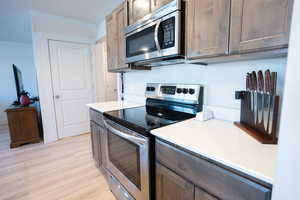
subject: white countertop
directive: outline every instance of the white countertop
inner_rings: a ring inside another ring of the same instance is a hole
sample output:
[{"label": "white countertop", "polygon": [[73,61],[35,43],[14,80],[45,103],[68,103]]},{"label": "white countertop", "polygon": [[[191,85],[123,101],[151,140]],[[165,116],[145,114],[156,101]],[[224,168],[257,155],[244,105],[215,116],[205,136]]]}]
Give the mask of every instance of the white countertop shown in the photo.
[{"label": "white countertop", "polygon": [[203,156],[245,173],[269,183],[273,184],[275,172],[277,156],[277,145],[264,145],[258,142],[236,126],[232,122],[228,122],[217,120],[212,120],[205,122],[200,122],[192,119],[150,131],[152,134],[160,138]]},{"label": "white countertop", "polygon": [[88,107],[98,111],[102,113],[105,112],[116,110],[130,108],[138,107],[143,105],[130,102],[122,101],[108,101],[110,102],[105,102],[97,103],[87,104]]}]

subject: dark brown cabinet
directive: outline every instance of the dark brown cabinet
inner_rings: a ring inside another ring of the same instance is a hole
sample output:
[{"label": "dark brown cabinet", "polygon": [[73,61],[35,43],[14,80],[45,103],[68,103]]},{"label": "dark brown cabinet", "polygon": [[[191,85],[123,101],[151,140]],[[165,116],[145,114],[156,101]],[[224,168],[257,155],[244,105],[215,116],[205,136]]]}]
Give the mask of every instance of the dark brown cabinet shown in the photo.
[{"label": "dark brown cabinet", "polygon": [[128,14],[129,21],[129,25],[131,25],[135,23],[147,15],[159,8],[171,2],[173,0],[128,0],[128,4],[129,16]]},{"label": "dark brown cabinet", "polygon": [[138,21],[140,19],[141,19],[151,12],[151,0],[128,0],[129,19],[129,24],[131,25]]},{"label": "dark brown cabinet", "polygon": [[[257,179],[253,180],[249,177],[245,177],[245,174],[238,173],[237,171],[231,171],[213,162],[201,157],[188,152],[176,146],[171,145],[159,140],[156,140],[156,162],[158,163],[156,166],[156,183],[157,187],[156,194],[159,200],[179,199],[194,200],[215,200],[219,199],[226,200],[271,200],[271,185],[264,183]],[[191,197],[191,193],[196,195]]]},{"label": "dark brown cabinet", "polygon": [[95,122],[91,121],[91,135],[92,151],[93,157],[96,163],[96,166],[99,167],[102,165],[102,159],[101,144],[100,127]]},{"label": "dark brown cabinet", "polygon": [[287,47],[288,45],[290,29],[293,0],[232,0],[231,7],[231,23],[230,46],[230,53],[235,54],[253,52]]},{"label": "dark brown cabinet", "polygon": [[228,53],[229,32],[230,16],[230,0],[187,0],[186,3],[186,28],[186,47],[187,59],[196,59],[206,57],[213,57],[227,55]]},{"label": "dark brown cabinet", "polygon": [[203,190],[197,187],[195,187],[195,200],[218,200],[217,198],[209,194]]},{"label": "dark brown cabinet", "polygon": [[125,46],[126,48],[125,43],[124,30],[128,25],[127,9],[126,2],[119,6],[115,12],[117,29],[117,47],[118,51],[117,58],[117,64],[118,68],[127,68],[128,66],[129,65],[125,64],[125,59],[126,55],[125,54],[126,51]]},{"label": "dark brown cabinet", "polygon": [[90,109],[90,113],[91,139],[92,151],[93,157],[96,163],[96,166],[103,169],[107,168],[107,131],[104,125],[103,116],[103,114],[99,112],[92,109]]},{"label": "dark brown cabinet", "polygon": [[[191,183],[185,180],[165,167],[158,163],[156,163],[156,200],[193,200],[194,198],[194,185]],[[197,199],[200,200],[202,199]]]},{"label": "dark brown cabinet", "polygon": [[42,135],[42,125],[39,106],[38,102],[34,102],[36,103],[31,104],[28,106],[24,107],[20,105],[12,105],[7,109],[4,111],[7,113],[7,117],[9,126],[10,133],[10,137],[11,143],[9,147],[14,148],[27,143],[36,143],[40,142],[40,138]]},{"label": "dark brown cabinet", "polygon": [[106,18],[106,26],[107,34],[106,38],[107,44],[107,59],[108,71],[112,72],[121,71],[128,68],[128,66],[125,62],[125,43],[124,30],[127,26],[128,24],[127,9],[127,2],[125,1],[109,15]]},{"label": "dark brown cabinet", "polygon": [[159,8],[160,8],[165,5],[171,2],[173,0],[151,0],[151,11],[153,11]]},{"label": "dark brown cabinet", "polygon": [[117,65],[117,61],[116,57],[118,53],[118,48],[116,48],[117,42],[116,25],[115,21],[115,17],[112,13],[106,17],[106,29],[107,35],[106,33],[107,51],[107,63],[108,71],[114,71]]}]

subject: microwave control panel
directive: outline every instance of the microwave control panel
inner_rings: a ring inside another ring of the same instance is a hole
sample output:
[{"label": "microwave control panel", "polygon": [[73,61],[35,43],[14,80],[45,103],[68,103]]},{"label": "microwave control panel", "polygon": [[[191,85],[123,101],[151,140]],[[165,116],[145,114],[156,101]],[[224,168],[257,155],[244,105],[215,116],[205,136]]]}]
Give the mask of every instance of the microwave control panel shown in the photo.
[{"label": "microwave control panel", "polygon": [[171,17],[173,18],[168,19],[165,21],[161,22],[160,31],[160,37],[158,38],[161,38],[160,44],[163,50],[164,49],[174,47],[175,43],[175,17]]}]

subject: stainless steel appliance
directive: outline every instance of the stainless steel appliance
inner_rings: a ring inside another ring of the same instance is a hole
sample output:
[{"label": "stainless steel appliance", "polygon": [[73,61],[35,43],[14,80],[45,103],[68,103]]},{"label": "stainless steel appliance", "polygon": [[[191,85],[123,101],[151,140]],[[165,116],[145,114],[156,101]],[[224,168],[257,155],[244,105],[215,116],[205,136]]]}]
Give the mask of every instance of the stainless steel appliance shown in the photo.
[{"label": "stainless steel appliance", "polygon": [[133,199],[138,200],[150,200],[154,198],[154,192],[155,188],[153,186],[155,174],[154,173],[154,137],[150,133],[151,130],[175,123],[184,120],[195,117],[196,113],[202,110],[203,102],[203,87],[199,85],[173,84],[147,84],[145,93],[147,98],[146,102],[146,106],[112,111],[104,113],[104,119],[107,130],[107,166],[109,173],[108,177],[110,188],[115,195],[119,200],[124,199],[129,200]]},{"label": "stainless steel appliance", "polygon": [[126,51],[126,63],[142,64],[145,65],[148,63],[150,63],[161,60],[168,60],[178,58],[182,58],[184,54],[183,49],[184,46],[181,43],[182,32],[181,25],[181,20],[183,12],[181,10],[181,0],[175,0],[157,10],[153,13],[138,21],[137,23],[130,26],[125,29]]}]

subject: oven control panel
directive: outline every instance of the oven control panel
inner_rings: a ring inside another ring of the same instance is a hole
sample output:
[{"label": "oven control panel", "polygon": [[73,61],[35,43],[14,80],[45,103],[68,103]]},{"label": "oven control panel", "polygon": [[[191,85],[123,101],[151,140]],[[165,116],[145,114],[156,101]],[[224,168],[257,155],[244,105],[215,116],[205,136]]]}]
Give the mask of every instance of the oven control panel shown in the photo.
[{"label": "oven control panel", "polygon": [[199,84],[191,85],[193,84],[166,84],[152,83],[148,83],[146,87],[146,89],[145,96],[151,98],[163,99],[186,102],[197,103],[203,99],[203,86]]}]

